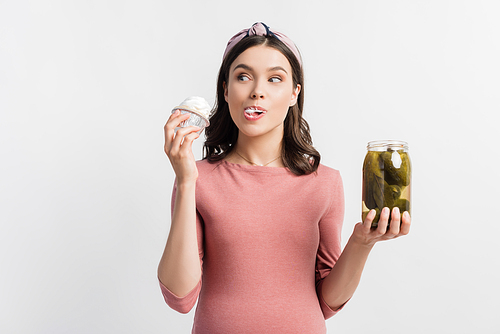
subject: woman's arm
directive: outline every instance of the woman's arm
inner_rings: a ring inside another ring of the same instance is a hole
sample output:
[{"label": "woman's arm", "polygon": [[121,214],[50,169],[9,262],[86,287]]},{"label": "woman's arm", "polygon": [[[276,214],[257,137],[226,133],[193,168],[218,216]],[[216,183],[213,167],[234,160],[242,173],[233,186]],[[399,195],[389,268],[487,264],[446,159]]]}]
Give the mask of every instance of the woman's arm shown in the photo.
[{"label": "woman's arm", "polygon": [[358,223],[355,227],[354,231],[350,238],[341,255],[329,274],[324,280],[322,290],[323,298],[332,310],[337,310],[351,298],[355,291],[359,283],[363,269],[369,254],[376,242],[386,240],[393,239],[409,233],[411,221],[410,216],[406,211],[402,216],[402,224],[399,210],[396,206],[393,211],[389,230],[387,229],[389,214],[390,212],[388,208],[384,208],[381,213],[379,223],[377,229],[371,229],[371,225],[375,215],[375,209],[370,212],[363,223]]},{"label": "woman's arm", "polygon": [[158,267],[158,278],[171,292],[180,297],[187,295],[198,283],[201,277],[201,265],[199,256],[196,223],[196,213],[195,190],[198,173],[195,160],[192,151],[192,142],[200,136],[195,132],[200,129],[196,127],[181,128],[175,133],[175,128],[190,115],[181,115],[177,110],[169,119],[165,126],[165,152],[169,158],[176,175],[176,184],[175,199],[170,230],[164,252]]}]

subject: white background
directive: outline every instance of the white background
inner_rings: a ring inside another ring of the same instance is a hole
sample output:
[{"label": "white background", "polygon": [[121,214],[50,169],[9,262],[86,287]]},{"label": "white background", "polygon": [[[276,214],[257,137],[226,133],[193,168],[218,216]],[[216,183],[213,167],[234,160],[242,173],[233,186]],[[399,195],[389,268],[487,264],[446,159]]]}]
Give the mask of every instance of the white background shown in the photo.
[{"label": "white background", "polygon": [[[500,103],[500,3],[494,0],[284,1],[105,1],[10,0],[0,2],[0,333],[189,333],[193,314],[180,315],[164,304],[155,274],[168,232],[173,172],[163,151],[163,127],[171,108],[188,96],[199,95],[214,103],[216,76],[227,40],[235,33],[259,20],[290,36],[301,49],[305,65],[306,118],[311,125],[314,142],[322,154],[322,162],[341,171],[345,187],[346,209],[343,244],[360,218],[361,168],[367,141],[379,139],[408,140],[413,164],[413,227],[408,237],[377,245],[370,256],[359,289],[344,310],[327,322],[329,333],[496,333],[499,327],[498,308],[500,274],[498,270],[499,240],[498,116]],[[201,158],[202,139],[195,144],[196,157]]]}]

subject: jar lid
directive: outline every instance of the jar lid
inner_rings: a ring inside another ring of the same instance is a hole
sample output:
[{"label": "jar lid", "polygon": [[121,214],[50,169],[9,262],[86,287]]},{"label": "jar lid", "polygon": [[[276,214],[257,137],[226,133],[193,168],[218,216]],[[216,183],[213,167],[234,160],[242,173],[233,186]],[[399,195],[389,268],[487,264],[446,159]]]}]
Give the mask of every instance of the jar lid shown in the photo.
[{"label": "jar lid", "polygon": [[400,149],[408,150],[408,143],[404,141],[396,140],[375,140],[377,141],[372,141],[368,142],[367,147],[367,149],[377,149],[379,150],[388,148],[397,150]]}]

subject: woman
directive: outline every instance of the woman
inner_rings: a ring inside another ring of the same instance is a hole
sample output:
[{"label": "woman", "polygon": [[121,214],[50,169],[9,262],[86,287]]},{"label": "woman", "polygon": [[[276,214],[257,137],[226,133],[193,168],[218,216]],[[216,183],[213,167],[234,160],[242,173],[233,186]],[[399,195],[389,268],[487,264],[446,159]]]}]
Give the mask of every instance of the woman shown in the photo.
[{"label": "woman", "polygon": [[407,212],[402,215],[395,207],[388,230],[389,208],[382,210],[378,228],[370,229],[376,211],[370,212],[363,223],[358,223],[342,253],[340,239],[344,210],[343,188],[339,172],[320,164],[320,155],[312,146],[308,125],[302,116],[304,86],[300,54],[291,40],[260,22],[237,34],[229,41],[219,73],[217,92],[217,104],[206,132],[205,159],[196,163],[191,148],[199,129],[191,127],[173,130],[189,116],[174,112],[165,125],[165,150],[177,175],[172,198],[172,222],[166,246],[158,270],[161,289],[167,303],[178,312],[188,312],[198,300],[192,333],[326,333],[325,320],[338,312],[354,293],[369,253],[376,242],[394,238],[409,233],[410,218]]}]

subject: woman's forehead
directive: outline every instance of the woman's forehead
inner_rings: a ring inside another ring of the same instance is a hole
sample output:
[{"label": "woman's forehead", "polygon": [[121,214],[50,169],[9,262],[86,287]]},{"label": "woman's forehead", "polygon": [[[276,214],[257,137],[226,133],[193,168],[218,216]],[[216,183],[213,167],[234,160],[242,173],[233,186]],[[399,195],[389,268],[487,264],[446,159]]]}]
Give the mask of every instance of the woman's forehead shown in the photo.
[{"label": "woman's forehead", "polygon": [[254,46],[247,49],[243,52],[235,59],[231,65],[231,70],[235,69],[238,65],[240,68],[242,64],[248,67],[257,68],[264,68],[269,69],[271,68],[282,67],[286,69],[289,74],[290,72],[291,66],[287,58],[278,50],[272,47],[267,46],[263,45]]}]

